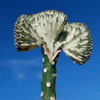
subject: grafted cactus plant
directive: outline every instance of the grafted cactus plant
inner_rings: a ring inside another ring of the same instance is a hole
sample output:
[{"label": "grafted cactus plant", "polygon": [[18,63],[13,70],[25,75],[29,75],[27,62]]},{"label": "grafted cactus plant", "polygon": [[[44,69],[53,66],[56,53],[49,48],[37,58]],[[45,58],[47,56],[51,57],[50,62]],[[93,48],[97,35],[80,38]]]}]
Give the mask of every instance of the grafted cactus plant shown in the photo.
[{"label": "grafted cactus plant", "polygon": [[18,18],[16,23],[15,24],[15,34],[16,48],[21,52],[31,50],[39,46],[41,46],[42,50],[41,49],[43,56],[43,68],[41,84],[41,100],[56,100],[56,91],[55,86],[57,74],[56,76],[56,67],[57,59],[61,50],[63,50],[67,56],[71,58],[72,60],[80,65],[84,64],[89,59],[91,52],[91,40],[90,33],[86,25],[85,25],[81,23],[68,23],[67,21],[67,17],[64,13],[53,10],[49,10],[43,12],[31,15],[22,15]]}]

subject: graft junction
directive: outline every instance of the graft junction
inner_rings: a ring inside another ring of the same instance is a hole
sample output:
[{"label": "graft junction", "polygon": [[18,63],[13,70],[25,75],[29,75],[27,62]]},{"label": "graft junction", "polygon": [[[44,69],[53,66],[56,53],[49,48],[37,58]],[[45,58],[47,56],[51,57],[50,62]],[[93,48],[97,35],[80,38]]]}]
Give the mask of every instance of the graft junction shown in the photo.
[{"label": "graft junction", "polygon": [[[52,65],[55,65],[55,62],[53,61],[56,57],[61,51],[59,48],[57,51],[56,50],[52,56],[49,55],[49,51],[48,48],[43,45],[42,46],[44,49],[44,54],[47,55],[47,56],[49,60],[49,63],[50,61]],[[43,61],[44,63],[44,59],[43,57]]]}]

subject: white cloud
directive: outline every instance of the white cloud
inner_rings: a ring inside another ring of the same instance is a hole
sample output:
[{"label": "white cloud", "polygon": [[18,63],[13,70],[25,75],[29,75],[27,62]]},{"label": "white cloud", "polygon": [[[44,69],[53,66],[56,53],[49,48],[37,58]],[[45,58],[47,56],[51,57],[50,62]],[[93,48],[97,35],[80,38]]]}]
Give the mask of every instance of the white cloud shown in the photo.
[{"label": "white cloud", "polygon": [[24,79],[25,76],[23,75],[25,74],[19,73],[17,77],[18,80]]},{"label": "white cloud", "polygon": [[94,92],[88,95],[91,97],[94,96],[100,96],[100,92]]},{"label": "white cloud", "polygon": [[42,72],[41,72],[37,74],[37,77],[40,81],[42,77]]},{"label": "white cloud", "polygon": [[27,60],[29,59],[11,59],[3,63],[5,64],[3,65],[16,67],[17,65],[17,67],[20,66],[20,67],[23,66],[33,66],[33,67],[37,66],[35,67],[40,66],[40,62],[42,61],[40,57],[36,57],[38,58]]},{"label": "white cloud", "polygon": [[[38,78],[36,79],[40,79],[41,75],[41,72],[39,73],[38,69],[40,69],[42,65],[42,58],[40,57],[36,57],[38,58],[30,59],[11,59],[7,61],[2,62],[2,65],[8,67],[11,71],[12,77],[17,80],[23,80],[27,79],[31,77],[31,78],[34,77],[35,76],[36,77]],[[35,75],[33,76],[33,73]]]}]

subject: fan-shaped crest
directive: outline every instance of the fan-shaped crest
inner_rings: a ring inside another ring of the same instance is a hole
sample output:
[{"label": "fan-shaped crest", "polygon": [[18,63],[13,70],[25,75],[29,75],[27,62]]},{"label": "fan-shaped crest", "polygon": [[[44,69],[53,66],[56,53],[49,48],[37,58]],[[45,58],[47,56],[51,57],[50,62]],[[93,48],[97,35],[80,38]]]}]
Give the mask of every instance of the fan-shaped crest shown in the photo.
[{"label": "fan-shaped crest", "polygon": [[37,14],[29,15],[22,15],[20,16],[15,24],[15,36],[16,46],[19,52],[20,51],[27,51],[35,48],[39,46],[44,45],[47,49],[50,58],[55,57],[54,54],[58,49],[62,49],[66,54],[68,56],[77,63],[81,65],[82,64],[86,62],[88,60],[91,53],[91,42],[90,33],[86,25],[85,25],[81,23],[73,23],[69,24],[67,21],[67,16],[61,12],[60,12],[53,10],[49,10]]},{"label": "fan-shaped crest", "polygon": [[15,31],[16,35],[15,33],[16,44],[18,51],[25,51],[30,50],[38,46],[41,46],[43,44],[48,48],[50,55],[53,55],[53,52],[57,51],[55,50],[56,46],[54,45],[55,41],[55,40],[59,35],[62,31],[65,24],[67,20],[66,21],[67,16],[64,14],[60,12],[52,10],[50,12],[49,10],[47,11],[36,14],[30,15],[23,15],[19,17],[15,25],[16,29],[15,27]]}]

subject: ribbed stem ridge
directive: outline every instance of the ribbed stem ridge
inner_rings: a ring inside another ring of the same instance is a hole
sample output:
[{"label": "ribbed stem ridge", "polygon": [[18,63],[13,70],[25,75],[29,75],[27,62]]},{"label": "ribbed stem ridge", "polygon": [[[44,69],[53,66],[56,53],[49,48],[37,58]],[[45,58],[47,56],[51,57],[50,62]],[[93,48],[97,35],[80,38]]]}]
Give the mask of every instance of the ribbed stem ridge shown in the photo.
[{"label": "ribbed stem ridge", "polygon": [[41,51],[43,55],[43,70],[42,74],[41,87],[41,100],[56,100],[56,88],[55,90],[56,76],[57,76],[56,73],[56,66],[58,55],[57,56],[52,62],[49,62],[48,56],[46,55],[45,55],[43,47]]}]

